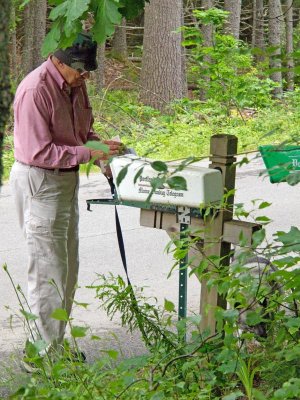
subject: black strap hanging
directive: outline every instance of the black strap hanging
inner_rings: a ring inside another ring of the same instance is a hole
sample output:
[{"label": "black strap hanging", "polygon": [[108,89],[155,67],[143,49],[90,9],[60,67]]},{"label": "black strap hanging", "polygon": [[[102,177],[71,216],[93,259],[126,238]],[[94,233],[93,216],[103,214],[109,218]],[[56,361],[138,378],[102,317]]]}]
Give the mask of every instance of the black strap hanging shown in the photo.
[{"label": "black strap hanging", "polygon": [[[126,255],[123,237],[122,231],[118,213],[116,205],[115,208],[115,213],[116,229],[118,241],[119,248],[123,266],[126,274],[127,280],[128,285],[132,286],[131,283],[128,273]],[[107,177],[108,182],[110,186],[112,196],[115,197],[115,186],[111,177]]]}]

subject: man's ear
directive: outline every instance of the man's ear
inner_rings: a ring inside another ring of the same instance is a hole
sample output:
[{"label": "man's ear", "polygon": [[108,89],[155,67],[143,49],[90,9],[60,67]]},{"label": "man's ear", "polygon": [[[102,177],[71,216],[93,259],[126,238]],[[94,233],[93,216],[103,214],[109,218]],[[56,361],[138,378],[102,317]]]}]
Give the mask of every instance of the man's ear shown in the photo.
[{"label": "man's ear", "polygon": [[66,65],[61,61],[57,58],[57,57],[53,55],[52,58],[53,59],[55,60],[55,63],[61,67],[63,67]]}]

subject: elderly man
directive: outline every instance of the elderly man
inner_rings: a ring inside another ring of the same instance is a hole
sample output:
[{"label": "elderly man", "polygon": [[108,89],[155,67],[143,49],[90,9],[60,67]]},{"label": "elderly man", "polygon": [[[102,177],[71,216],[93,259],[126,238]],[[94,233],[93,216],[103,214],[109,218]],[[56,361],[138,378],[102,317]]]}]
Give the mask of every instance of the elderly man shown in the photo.
[{"label": "elderly man", "polygon": [[15,163],[12,168],[10,180],[16,204],[18,217],[26,239],[29,255],[28,278],[28,300],[31,312],[39,317],[32,326],[31,340],[42,339],[50,346],[56,347],[62,343],[65,331],[65,322],[50,317],[55,309],[62,308],[70,315],[77,281],[79,260],[78,255],[78,201],[79,165],[88,162],[93,158],[99,161],[120,153],[121,144],[112,140],[105,141],[109,148],[108,154],[85,147],[87,140],[100,140],[92,130],[93,116],[86,89],[85,81],[89,76],[89,71],[97,69],[96,56],[96,45],[88,34],[81,32],[71,47],[64,50],[58,50],[21,82],[17,90],[14,103],[14,129]]}]

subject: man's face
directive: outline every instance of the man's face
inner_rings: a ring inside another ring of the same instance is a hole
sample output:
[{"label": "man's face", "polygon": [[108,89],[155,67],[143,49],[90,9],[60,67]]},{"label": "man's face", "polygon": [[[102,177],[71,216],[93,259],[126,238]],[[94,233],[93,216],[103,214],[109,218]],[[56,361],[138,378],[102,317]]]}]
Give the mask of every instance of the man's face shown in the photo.
[{"label": "man's face", "polygon": [[65,64],[63,64],[64,74],[64,78],[67,83],[72,87],[78,87],[82,85],[84,81],[90,77],[90,72],[86,71],[83,71],[81,68],[75,69]]}]

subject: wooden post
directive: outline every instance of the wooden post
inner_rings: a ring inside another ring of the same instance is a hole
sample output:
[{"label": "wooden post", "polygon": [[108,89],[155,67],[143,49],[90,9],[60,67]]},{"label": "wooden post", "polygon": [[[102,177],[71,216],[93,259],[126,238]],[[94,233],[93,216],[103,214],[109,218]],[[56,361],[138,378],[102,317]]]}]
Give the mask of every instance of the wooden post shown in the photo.
[{"label": "wooden post", "polygon": [[[237,138],[232,135],[215,135],[211,137],[210,154],[211,154],[209,167],[219,169],[222,174],[223,184],[225,193],[235,188],[235,178],[236,172],[234,164],[236,160],[235,156],[237,152]],[[215,256],[222,258],[222,266],[226,267],[229,263],[230,243],[222,241],[224,222],[232,220],[234,196],[233,194],[228,197],[228,208],[222,210],[215,216],[208,216],[205,222],[205,233],[204,238],[203,251],[206,257]],[[215,320],[215,306],[226,308],[226,301],[222,296],[218,295],[216,286],[208,290],[206,281],[201,280],[200,313],[202,317],[201,324],[201,329],[205,329],[209,328],[211,335],[215,332],[216,321]],[[211,262],[209,269],[213,270],[217,267]]]}]

